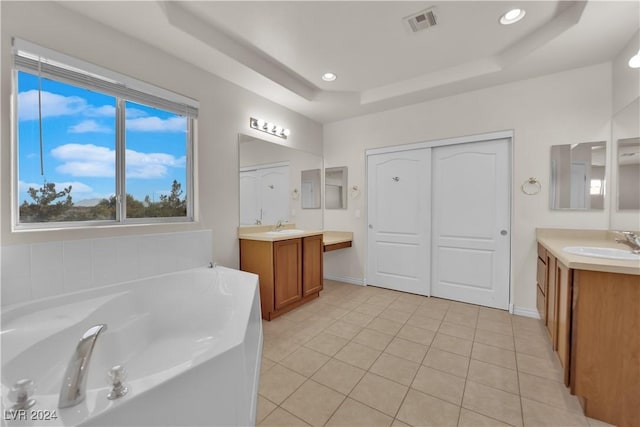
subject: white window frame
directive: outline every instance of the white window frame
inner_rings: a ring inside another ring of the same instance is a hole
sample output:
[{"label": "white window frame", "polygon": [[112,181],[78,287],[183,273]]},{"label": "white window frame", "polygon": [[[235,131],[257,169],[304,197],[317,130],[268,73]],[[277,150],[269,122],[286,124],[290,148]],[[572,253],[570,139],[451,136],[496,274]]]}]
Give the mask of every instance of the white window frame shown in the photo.
[{"label": "white window frame", "polygon": [[[89,63],[19,39],[13,39],[14,56],[13,54],[11,117],[12,147],[12,231],[90,228],[109,226],[184,223],[195,222],[195,182],[194,178],[196,133],[199,102],[172,92],[97,66]],[[116,100],[115,175],[116,215],[114,220],[60,221],[30,223],[20,222],[19,183],[19,171],[18,108],[17,104],[18,94],[17,79],[19,71],[34,73],[33,64],[41,60],[41,66],[49,68],[43,75],[53,80],[113,96]],[[182,115],[187,118],[186,177],[186,193],[185,200],[187,211],[184,217],[160,217],[126,218],[126,176],[125,155],[126,151],[124,105],[127,100]],[[85,77],[85,81],[78,81],[77,75]],[[24,58],[32,63],[25,66]],[[70,77],[64,76],[67,70]]]}]

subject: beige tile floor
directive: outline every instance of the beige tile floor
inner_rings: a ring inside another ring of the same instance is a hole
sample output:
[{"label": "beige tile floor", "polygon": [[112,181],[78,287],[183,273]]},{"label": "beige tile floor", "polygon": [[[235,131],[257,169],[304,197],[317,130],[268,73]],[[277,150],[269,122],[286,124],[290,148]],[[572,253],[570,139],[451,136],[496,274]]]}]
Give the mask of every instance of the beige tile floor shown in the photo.
[{"label": "beige tile floor", "polygon": [[605,424],[585,417],[576,398],[562,385],[562,370],[551,349],[544,327],[539,320],[510,315],[506,312],[457,302],[402,293],[380,288],[357,286],[326,280],[320,298],[270,322],[263,321],[264,343],[258,402],[258,424],[266,426],[553,426],[600,426]]}]

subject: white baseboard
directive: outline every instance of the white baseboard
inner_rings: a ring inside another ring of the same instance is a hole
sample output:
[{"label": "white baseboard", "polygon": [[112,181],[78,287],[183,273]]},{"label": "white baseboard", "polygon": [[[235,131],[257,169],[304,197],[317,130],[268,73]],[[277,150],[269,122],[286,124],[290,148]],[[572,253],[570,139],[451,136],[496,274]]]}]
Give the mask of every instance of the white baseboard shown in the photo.
[{"label": "white baseboard", "polygon": [[344,276],[340,276],[327,273],[324,274],[324,279],[332,280],[357,285],[364,286],[365,284],[363,279],[361,278],[357,278]]},{"label": "white baseboard", "polygon": [[512,314],[516,315],[533,318],[538,319],[540,319],[540,316],[537,310],[533,309],[525,308],[514,306]]}]

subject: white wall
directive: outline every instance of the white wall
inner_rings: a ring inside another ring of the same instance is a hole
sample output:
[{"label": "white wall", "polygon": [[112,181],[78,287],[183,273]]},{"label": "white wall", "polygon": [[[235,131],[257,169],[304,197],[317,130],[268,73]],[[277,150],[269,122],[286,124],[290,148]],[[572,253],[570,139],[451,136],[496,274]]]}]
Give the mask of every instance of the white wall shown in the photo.
[{"label": "white wall", "polygon": [[[213,229],[213,255],[218,263],[233,267],[238,266],[238,246],[235,232],[239,221],[238,202],[238,132],[259,137],[272,138],[249,128],[249,116],[263,117],[292,129],[287,145],[321,154],[322,138],[322,127],[317,123],[179,60],[157,49],[68,10],[52,2],[1,2],[1,94],[0,115],[2,124],[0,134],[1,205],[0,244],[4,246],[50,241],[90,239],[102,237],[206,229]],[[196,181],[198,194],[197,223],[190,224],[114,227],[57,231],[15,233],[11,231],[11,179],[10,175],[11,153],[10,112],[12,35],[201,101],[198,123]]]},{"label": "white wall", "polygon": [[[615,142],[619,139],[640,137],[640,69],[633,69],[628,66],[628,60],[640,50],[640,30],[629,41],[612,62],[612,70],[613,76],[612,87],[613,117],[612,124],[613,158],[617,160],[617,149]],[[640,231],[640,212],[636,210],[618,211],[617,206],[617,197],[609,197],[611,214],[610,228],[618,230],[633,230]],[[610,194],[614,195],[618,186],[617,168],[615,166],[611,172],[610,188],[613,190]],[[636,186],[635,191],[639,191]]]},{"label": "white wall", "polygon": [[612,109],[613,115],[618,113],[640,96],[640,69],[633,69],[628,66],[628,62],[631,57],[637,53],[640,48],[640,30],[634,34],[634,35],[617,55],[612,62],[613,75],[612,98]]},{"label": "white wall", "polygon": [[[348,165],[349,169],[349,187],[359,184],[363,195],[349,201],[347,210],[326,210],[324,219],[326,229],[349,230],[354,231],[354,245],[350,249],[326,253],[324,267],[327,275],[362,280],[366,253],[365,149],[513,129],[514,133],[513,155],[512,278],[515,290],[513,300],[516,307],[535,312],[536,286],[536,256],[535,227],[553,227],[607,229],[609,224],[609,211],[579,212],[550,211],[549,204],[550,145],[609,140],[611,111],[611,65],[607,63],[524,81],[493,87],[384,112],[324,125],[324,153],[325,167]],[[537,177],[542,184],[542,190],[537,196],[527,196],[520,191],[520,185],[530,177]]]}]

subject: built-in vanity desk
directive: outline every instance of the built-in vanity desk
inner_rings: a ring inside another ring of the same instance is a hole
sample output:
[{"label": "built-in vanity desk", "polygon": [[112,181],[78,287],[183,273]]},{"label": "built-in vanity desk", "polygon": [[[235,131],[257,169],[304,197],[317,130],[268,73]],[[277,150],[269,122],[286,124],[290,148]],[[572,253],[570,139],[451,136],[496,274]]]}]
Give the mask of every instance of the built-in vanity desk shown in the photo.
[{"label": "built-in vanity desk", "polygon": [[537,288],[537,307],[547,329],[551,343],[564,369],[564,381],[574,395],[578,396],[586,415],[621,427],[640,425],[640,261],[599,258],[576,255],[564,251],[564,247],[575,246],[609,248],[629,250],[627,246],[614,242],[620,236],[608,231],[579,230],[538,229]]},{"label": "built-in vanity desk", "polygon": [[325,232],[317,230],[296,230],[294,224],[287,224],[279,231],[273,231],[273,226],[240,227],[238,233],[240,244],[240,269],[259,275],[262,315],[263,319],[270,320],[291,310],[319,296],[319,292],[323,289],[323,252],[351,246],[352,233],[344,232]]},{"label": "built-in vanity desk", "polygon": [[323,251],[326,252],[352,247],[353,236],[353,232],[335,231],[323,231]]}]

